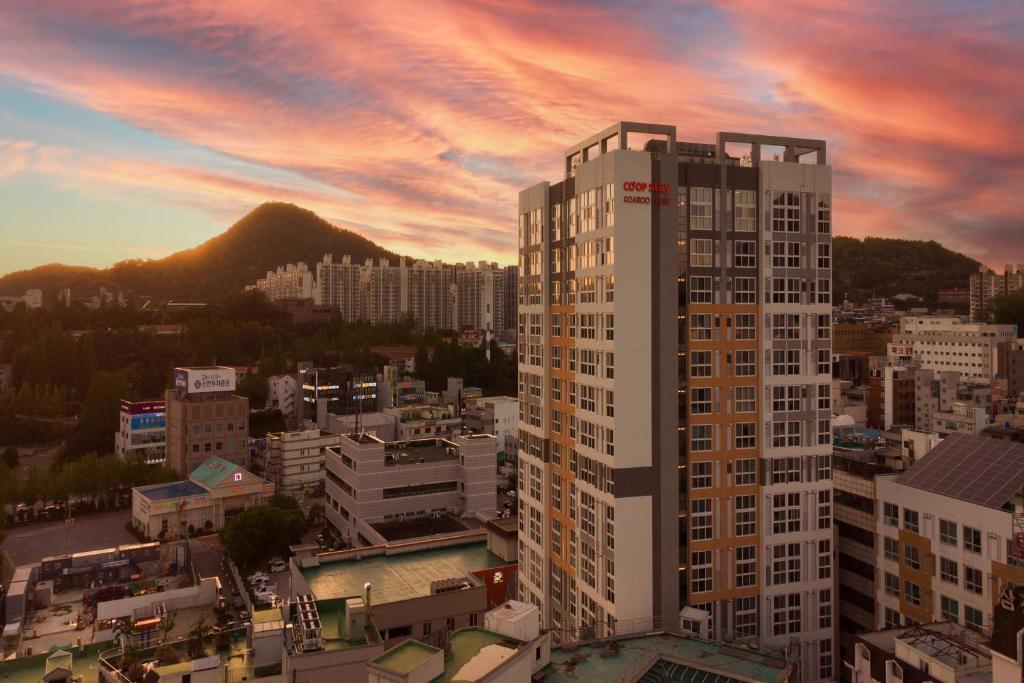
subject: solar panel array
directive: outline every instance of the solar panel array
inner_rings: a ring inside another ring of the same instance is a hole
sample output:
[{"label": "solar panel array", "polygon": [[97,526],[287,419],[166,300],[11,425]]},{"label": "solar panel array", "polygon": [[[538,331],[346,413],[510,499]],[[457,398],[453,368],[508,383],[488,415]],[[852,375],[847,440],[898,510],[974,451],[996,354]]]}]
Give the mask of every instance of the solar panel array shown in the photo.
[{"label": "solar panel array", "polygon": [[979,436],[951,434],[897,479],[899,483],[971,503],[998,509],[1024,488],[1024,444]]}]

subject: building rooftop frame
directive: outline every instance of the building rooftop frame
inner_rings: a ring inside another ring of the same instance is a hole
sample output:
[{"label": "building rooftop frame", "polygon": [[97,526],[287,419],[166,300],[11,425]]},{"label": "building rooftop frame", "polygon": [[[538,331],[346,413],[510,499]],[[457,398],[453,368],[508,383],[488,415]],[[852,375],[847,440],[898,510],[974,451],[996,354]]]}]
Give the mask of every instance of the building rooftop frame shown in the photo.
[{"label": "building rooftop frame", "polygon": [[826,142],[822,140],[733,132],[718,132],[716,136],[717,156],[719,160],[726,158],[725,151],[725,144],[730,143],[751,144],[751,164],[756,167],[760,159],[761,145],[785,147],[783,162],[798,162],[800,158],[806,154],[816,153],[816,165],[823,165],[827,164],[826,153]]},{"label": "building rooftop frame", "polygon": [[[628,133],[640,133],[667,137],[667,154],[677,154],[678,148],[675,126],[626,121],[621,121],[565,149],[565,178],[571,177],[573,173],[573,159],[578,156],[579,163],[584,163],[592,159],[588,154],[594,146],[598,146],[598,155],[602,155],[614,149],[626,150]],[[729,143],[751,144],[751,162],[755,167],[761,159],[761,146],[775,146],[784,148],[783,162],[797,162],[806,154],[816,154],[816,165],[827,164],[826,144],[824,140],[725,131],[716,133],[716,159],[726,160],[725,145]],[[609,150],[609,143],[614,141],[614,146]]]},{"label": "building rooftop frame", "polygon": [[668,153],[676,154],[676,127],[672,125],[653,124],[625,121],[621,121],[566,149],[565,154],[565,177],[570,177],[573,171],[572,160],[575,155],[580,154],[580,164],[590,160],[586,152],[595,145],[599,145],[599,154],[604,154],[608,152],[608,142],[615,138],[617,146],[612,149],[627,150],[627,133],[641,133],[655,135],[665,135],[668,139]]}]

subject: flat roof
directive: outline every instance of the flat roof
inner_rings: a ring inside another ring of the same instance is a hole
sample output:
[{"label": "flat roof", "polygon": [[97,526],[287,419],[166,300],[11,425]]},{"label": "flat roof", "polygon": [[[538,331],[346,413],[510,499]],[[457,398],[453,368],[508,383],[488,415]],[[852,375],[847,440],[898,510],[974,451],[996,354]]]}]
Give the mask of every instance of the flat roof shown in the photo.
[{"label": "flat roof", "polygon": [[190,480],[160,484],[139,488],[140,494],[152,501],[158,501],[193,496],[207,493],[207,490]]},{"label": "flat roof", "polygon": [[454,632],[450,639],[451,659],[446,660],[444,674],[437,679],[437,683],[448,683],[454,681],[478,681],[516,653],[522,644],[499,634],[479,628],[464,628]]},{"label": "flat roof", "polygon": [[431,517],[425,516],[409,519],[394,519],[371,523],[370,526],[388,541],[392,542],[442,534],[465,531],[468,527],[457,518],[445,515],[441,517]]},{"label": "flat roof", "polygon": [[788,663],[782,658],[746,648],[674,634],[661,633],[652,635],[616,639],[619,649],[617,654],[607,656],[609,649],[607,641],[581,646],[573,651],[551,650],[551,662],[544,670],[549,682],[572,681],[622,680],[631,673],[639,673],[636,667],[644,660],[653,661],[647,670],[664,677],[659,680],[727,683],[731,681],[775,681]]},{"label": "flat roof", "polygon": [[457,460],[458,456],[449,453],[447,449],[453,445],[442,442],[428,445],[413,445],[417,442],[408,442],[408,445],[392,448],[387,445],[385,459],[391,458],[394,463],[400,466],[405,465],[419,464],[421,460],[425,463],[430,463]]},{"label": "flat roof", "polygon": [[505,561],[488,551],[485,542],[472,542],[440,548],[387,555],[379,555],[362,559],[340,560],[304,569],[302,573],[317,600],[363,596],[365,583],[372,583],[372,602],[376,604],[390,603],[429,595],[432,581],[466,576],[475,571],[506,565]]},{"label": "flat roof", "polygon": [[6,683],[39,683],[46,671],[46,660],[54,651],[63,650],[71,653],[72,659],[72,670],[76,677],[81,676],[83,681],[96,681],[99,676],[99,652],[109,649],[113,646],[113,641],[106,641],[102,643],[92,644],[80,649],[69,646],[61,647],[55,646],[46,652],[40,654],[24,657],[18,657],[0,661],[0,678]]},{"label": "flat roof", "polygon": [[413,640],[406,640],[377,658],[372,663],[398,673],[408,673],[426,661],[441,650]]}]

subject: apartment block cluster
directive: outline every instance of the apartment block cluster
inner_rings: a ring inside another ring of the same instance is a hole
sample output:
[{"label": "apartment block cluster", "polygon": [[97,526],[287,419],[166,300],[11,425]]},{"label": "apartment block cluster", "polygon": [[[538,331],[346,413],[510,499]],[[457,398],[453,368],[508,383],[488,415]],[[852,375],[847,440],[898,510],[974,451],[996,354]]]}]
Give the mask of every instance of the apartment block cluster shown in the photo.
[{"label": "apartment block cluster", "polygon": [[394,262],[385,258],[356,263],[347,255],[336,262],[331,254],[327,254],[311,270],[305,263],[289,264],[269,272],[248,289],[262,290],[271,301],[312,300],[313,305],[340,316],[345,321],[364,321],[374,324],[389,324],[410,317],[422,328],[483,330],[498,333],[516,328],[516,267],[484,262],[451,264],[433,261],[398,259]]},{"label": "apartment block cluster", "polygon": [[1009,294],[1024,289],[1024,264],[1006,264],[1003,274],[998,274],[993,270],[984,266],[980,267],[978,272],[970,277],[969,293],[970,315],[972,320],[979,320],[984,313],[986,306],[997,296]]},{"label": "apartment block cluster", "polygon": [[9,312],[13,311],[18,305],[22,304],[28,309],[42,308],[43,302],[42,289],[28,289],[23,295],[17,296],[0,296],[0,309]]}]

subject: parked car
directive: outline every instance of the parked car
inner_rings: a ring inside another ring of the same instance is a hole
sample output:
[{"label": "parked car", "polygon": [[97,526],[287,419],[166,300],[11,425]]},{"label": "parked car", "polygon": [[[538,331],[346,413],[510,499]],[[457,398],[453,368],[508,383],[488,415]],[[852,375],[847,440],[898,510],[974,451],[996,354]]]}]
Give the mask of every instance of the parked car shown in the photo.
[{"label": "parked car", "polygon": [[269,581],[269,575],[263,572],[258,571],[248,577],[249,584],[254,586],[259,583]]},{"label": "parked car", "polygon": [[269,570],[275,573],[284,571],[287,567],[286,563],[282,559],[278,558],[273,558],[269,564]]}]

